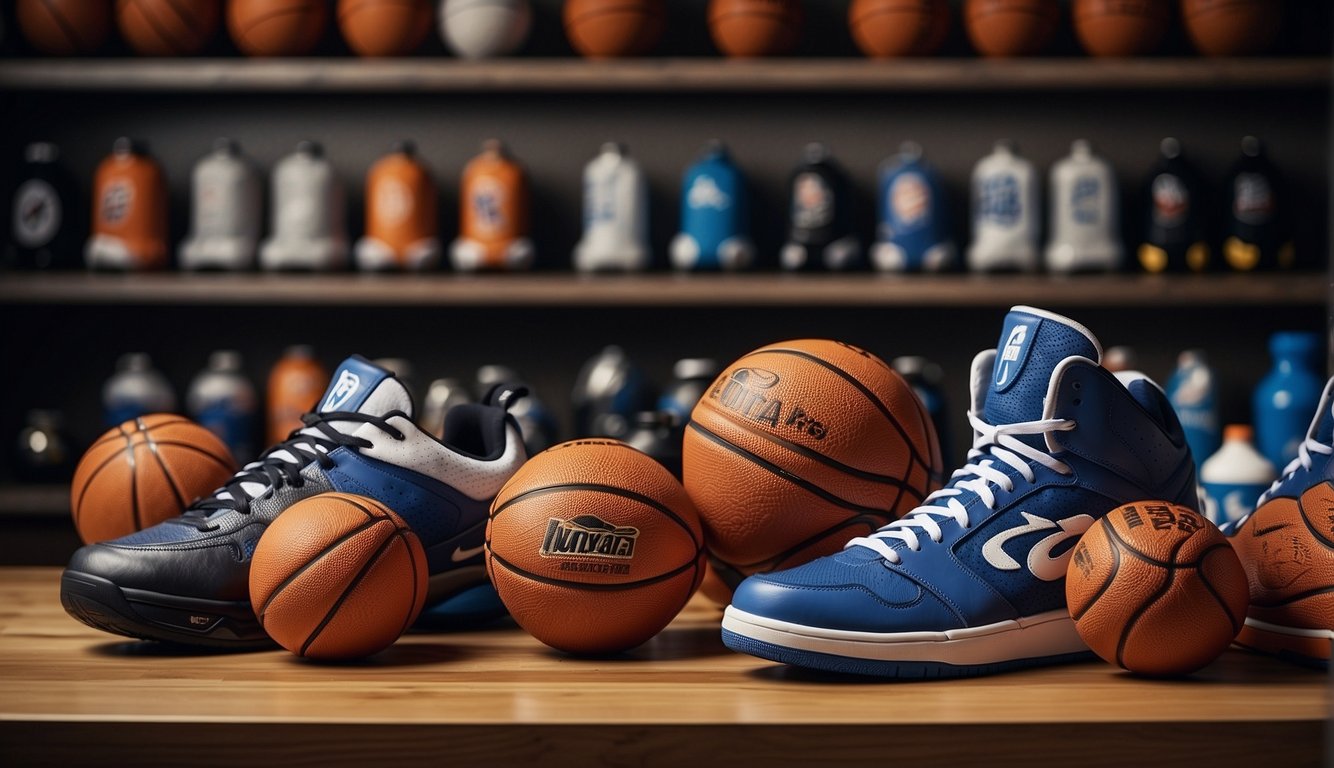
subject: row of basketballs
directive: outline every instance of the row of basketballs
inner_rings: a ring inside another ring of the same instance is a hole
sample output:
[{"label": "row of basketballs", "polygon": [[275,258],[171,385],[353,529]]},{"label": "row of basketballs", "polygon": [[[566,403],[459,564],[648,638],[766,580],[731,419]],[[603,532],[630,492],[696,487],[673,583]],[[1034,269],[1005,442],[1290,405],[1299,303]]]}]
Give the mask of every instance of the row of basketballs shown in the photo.
[{"label": "row of basketballs", "polygon": [[[34,50],[51,55],[91,54],[103,48],[114,25],[131,50],[146,56],[184,56],[202,53],[216,38],[224,14],[231,40],[242,53],[253,56],[302,56],[310,53],[321,43],[332,14],[349,49],[362,56],[404,56],[420,49],[438,18],[442,38],[457,55],[474,58],[509,55],[523,49],[534,23],[529,0],[439,0],[420,0],[339,0],[333,15],[327,0],[227,0],[225,14],[222,0],[115,0],[18,0],[16,18],[23,36]],[[1267,0],[1180,0],[1151,0],[1074,0],[1071,15],[1074,32],[1086,51],[1095,56],[1128,56],[1150,54],[1160,47],[1178,11],[1194,48],[1206,55],[1236,55],[1260,52],[1272,45],[1283,23],[1284,3]],[[572,47],[586,57],[642,56],[656,49],[669,20],[666,0],[569,0],[563,4],[563,29]],[[863,53],[876,58],[933,54],[943,46],[952,25],[950,0],[854,0],[846,13],[850,33]],[[705,16],[716,49],[729,56],[748,57],[786,55],[799,46],[808,13],[830,13],[825,4],[787,0],[710,0]],[[965,0],[960,16],[974,49],[986,56],[1036,55],[1050,44],[1062,20],[1059,0]]]},{"label": "row of basketballs", "polygon": [[[194,169],[190,232],[178,250],[178,263],[185,269],[246,270],[256,265],[269,270],[339,270],[352,260],[365,271],[432,269],[447,255],[456,270],[525,270],[534,266],[538,252],[530,235],[529,186],[525,169],[499,140],[488,141],[462,174],[459,235],[446,250],[439,236],[438,191],[431,172],[411,142],[402,142],[370,168],[366,182],[365,236],[353,244],[347,235],[345,194],[338,174],[318,143],[304,142],[275,166],[271,179],[272,235],[263,240],[263,184],[260,172],[234,141],[222,140]],[[1034,165],[1005,140],[977,163],[971,176],[972,241],[962,261],[973,271],[1114,271],[1126,262],[1119,211],[1121,197],[1112,166],[1081,139],[1051,169],[1046,246],[1042,248],[1042,183]],[[867,249],[859,236],[852,181],[825,145],[813,142],[789,177],[787,231],[778,256],[783,270],[842,271],[872,267],[890,272],[949,271],[960,266],[947,195],[939,174],[923,157],[921,148],[908,142],[880,168],[876,241]],[[163,170],[140,143],[121,138],[95,173],[91,236],[80,230],[76,186],[52,144],[31,144],[12,193],[11,259],[22,268],[74,267],[80,250],[90,267],[123,270],[161,269],[169,264],[167,193]],[[757,264],[746,178],[722,142],[711,142],[684,174],[679,231],[669,245],[671,265],[680,270],[743,270]],[[572,263],[579,271],[638,271],[652,267],[649,189],[643,170],[623,145],[608,143],[583,171],[583,236],[574,248]],[[1200,176],[1174,139],[1167,139],[1145,185],[1146,216],[1137,259],[1147,272],[1211,269],[1209,210]],[[1278,172],[1251,136],[1226,180],[1227,210],[1221,221],[1223,261],[1237,271],[1294,267]]]}]

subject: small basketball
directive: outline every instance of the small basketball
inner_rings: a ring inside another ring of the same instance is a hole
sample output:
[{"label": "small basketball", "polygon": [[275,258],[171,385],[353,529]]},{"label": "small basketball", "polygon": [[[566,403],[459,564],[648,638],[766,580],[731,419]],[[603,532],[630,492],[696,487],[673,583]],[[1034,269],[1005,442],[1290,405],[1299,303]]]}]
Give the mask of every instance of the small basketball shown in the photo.
[{"label": "small basketball", "polygon": [[564,28],[571,44],[581,55],[591,58],[607,58],[642,55],[652,50],[664,31],[666,14],[665,0],[567,0],[563,9]]},{"label": "small basketball", "polygon": [[1235,56],[1262,53],[1273,44],[1282,26],[1284,3],[1273,0],[1182,0],[1182,14],[1187,34],[1197,51],[1206,56]]},{"label": "small basketball", "polygon": [[1163,40],[1171,20],[1171,0],[1075,0],[1073,11],[1074,30],[1083,48],[1091,55],[1101,57],[1123,57],[1144,55],[1154,52]]},{"label": "small basketball", "polygon": [[950,16],[948,0],[854,0],[849,9],[849,27],[855,42],[864,54],[873,58],[888,58],[906,56],[923,56],[935,53],[943,44],[949,32]]},{"label": "small basketball", "polygon": [[250,599],[257,618],[273,640],[298,656],[329,661],[358,659],[374,654],[393,644],[420,614],[426,597],[428,576],[425,552],[416,534],[393,512],[373,499],[342,493],[325,493],[297,502],[270,524],[255,549],[250,572]]},{"label": "small basketball", "polygon": [[798,43],[804,23],[803,11],[799,0],[709,0],[708,21],[712,39],[721,52],[728,56],[748,58],[783,55],[792,51]]},{"label": "small basketball", "polygon": [[179,415],[155,414],[125,422],[103,434],[81,457],[71,485],[71,510],[75,527],[85,545],[118,538],[180,515],[195,500],[221,487],[238,469],[227,447],[209,430]]},{"label": "small basketball", "polygon": [[200,0],[184,3],[173,0],[116,0],[117,21],[121,35],[137,53],[147,56],[186,56],[199,53],[211,42],[218,29],[221,15],[221,0]]},{"label": "small basketball", "polygon": [[486,537],[486,566],[494,587],[515,620],[534,637],[553,648],[576,654],[609,654],[632,648],[655,636],[679,613],[699,585],[705,572],[704,540],[698,513],[678,481],[655,460],[620,441],[598,439],[566,442],[531,458],[502,488],[492,506]]},{"label": "small basketball", "polygon": [[309,53],[317,46],[324,34],[328,19],[328,8],[324,0],[229,0],[227,11],[227,22],[230,35],[241,52],[249,56],[301,56]]},{"label": "small basketball", "polygon": [[19,0],[16,4],[16,22],[23,36],[32,47],[41,53],[57,56],[87,55],[96,52],[105,42],[111,29],[111,0]]},{"label": "small basketball", "polygon": [[983,55],[993,57],[1008,57],[1036,55],[1048,44],[1056,31],[1060,15],[1060,7],[1057,0],[967,0],[965,7],[965,25],[972,44]]},{"label": "small basketball", "polygon": [[1107,661],[1135,673],[1158,676],[1184,675],[1206,666],[1223,652],[1240,630],[1248,607],[1247,578],[1236,552],[1218,529],[1199,512],[1163,501],[1141,501],[1119,507],[1085,532],[1076,546],[1068,568],[1066,584],[1067,603],[1078,633],[1094,652]]},{"label": "small basketball", "polygon": [[405,56],[417,50],[425,40],[433,26],[433,0],[339,0],[337,17],[339,29],[348,45],[357,55],[365,57]]},{"label": "small basketball", "polygon": [[867,535],[915,507],[940,483],[942,467],[938,438],[925,408],[902,377],[873,354],[844,343],[822,340],[799,340],[766,346],[740,358],[717,378],[693,410],[683,443],[683,484],[701,516],[712,558],[743,575],[793,567],[840,549],[852,537]]}]

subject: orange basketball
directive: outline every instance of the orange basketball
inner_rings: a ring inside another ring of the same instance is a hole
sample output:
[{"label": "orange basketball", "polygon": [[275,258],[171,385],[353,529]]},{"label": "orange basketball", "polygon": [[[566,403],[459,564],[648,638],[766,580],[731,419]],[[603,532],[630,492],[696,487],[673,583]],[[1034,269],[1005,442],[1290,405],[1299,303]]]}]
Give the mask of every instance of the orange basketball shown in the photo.
[{"label": "orange basketball", "polygon": [[71,485],[71,508],[74,525],[85,544],[118,538],[177,516],[195,500],[221,487],[238,469],[226,446],[209,430],[179,415],[153,414],[125,422],[103,434],[81,457]]},{"label": "orange basketball", "polygon": [[725,55],[733,57],[758,57],[783,55],[790,52],[799,41],[804,21],[803,11],[799,0],[710,0],[708,11],[709,28],[714,43]]},{"label": "orange basketball", "polygon": [[968,35],[975,48],[985,56],[1000,57],[1029,56],[1040,52],[1050,41],[1056,30],[1060,15],[1060,7],[1057,0],[967,0],[965,7],[965,18]]},{"label": "orange basketball", "polygon": [[433,0],[338,0],[338,26],[349,47],[360,56],[369,57],[404,56],[415,52],[423,43],[433,26]]},{"label": "orange basketball", "polygon": [[122,37],[139,54],[150,56],[186,56],[199,53],[211,42],[218,29],[221,13],[221,0],[201,0],[185,3],[174,0],[117,0],[116,7],[118,24]]},{"label": "orange basketball", "polygon": [[865,55],[875,58],[885,58],[918,55],[930,55],[939,49],[947,37],[950,23],[949,0],[854,0],[849,9],[849,27],[855,42]]},{"label": "orange basketball", "polygon": [[1151,53],[1161,44],[1170,23],[1171,0],[1075,0],[1073,11],[1074,30],[1081,44],[1090,55],[1102,57],[1117,57],[1136,56]]},{"label": "orange basketball", "polygon": [[296,655],[323,660],[360,659],[385,649],[401,636],[421,612],[426,597],[428,574],[425,552],[416,534],[393,512],[373,499],[346,493],[325,493],[302,500],[289,508],[268,527],[255,549],[250,572],[250,596],[255,615],[272,639]]},{"label": "orange basketball", "polygon": [[801,340],[770,345],[745,355],[722,372],[693,410],[683,444],[683,475],[686,490],[700,513],[712,557],[742,574],[792,567],[838,550],[851,538],[866,535],[917,506],[939,484],[942,467],[938,439],[929,416],[909,385],[878,357],[850,345],[826,340]]},{"label": "orange basketball", "polygon": [[579,654],[608,654],[631,648],[652,638],[676,616],[700,584],[705,569],[704,539],[698,514],[678,481],[655,460],[618,440],[567,441],[532,458],[502,488],[492,506],[486,537],[486,565],[493,584],[514,619],[534,637],[553,648]]},{"label": "orange basketball", "polygon": [[227,11],[227,23],[233,41],[244,54],[251,56],[300,56],[311,52],[322,38],[328,21],[328,9],[324,0],[229,0]]},{"label": "orange basketball", "polygon": [[1232,546],[1213,524],[1195,510],[1162,501],[1140,501],[1117,508],[1082,535],[1067,569],[1066,591],[1068,607],[1080,637],[1102,658],[1129,671],[1149,675],[1182,675],[1198,670],[1217,658],[1237,634],[1247,613],[1248,597],[1247,577]]},{"label": "orange basketball", "polygon": [[656,45],[664,30],[666,13],[665,0],[567,0],[563,9],[564,28],[571,44],[583,57],[604,58],[641,55],[649,52]]},{"label": "orange basketball", "polygon": [[1205,56],[1232,56],[1253,54],[1265,51],[1273,44],[1282,26],[1284,3],[1273,0],[1182,0],[1182,14],[1187,34],[1195,48]]},{"label": "orange basketball", "polygon": [[42,53],[58,56],[84,55],[96,52],[105,42],[111,27],[111,0],[19,0],[16,4],[16,21],[24,37],[33,48]]}]

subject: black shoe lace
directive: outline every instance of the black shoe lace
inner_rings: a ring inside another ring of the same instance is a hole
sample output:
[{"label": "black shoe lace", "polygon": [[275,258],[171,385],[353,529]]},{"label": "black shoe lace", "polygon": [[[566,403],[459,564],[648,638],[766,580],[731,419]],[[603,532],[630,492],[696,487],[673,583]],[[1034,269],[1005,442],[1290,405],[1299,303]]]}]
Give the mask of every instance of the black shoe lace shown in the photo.
[{"label": "black shoe lace", "polygon": [[[208,520],[217,512],[230,510],[249,515],[251,499],[242,486],[250,482],[263,485],[267,488],[258,498],[267,498],[283,486],[299,488],[306,482],[300,471],[314,461],[327,470],[335,465],[328,454],[339,447],[366,448],[374,445],[371,441],[338,431],[332,426],[332,422],[353,422],[373,424],[396,440],[405,440],[405,435],[386,420],[402,413],[396,411],[381,417],[352,412],[309,413],[302,416],[303,429],[293,432],[285,441],[270,448],[258,459],[245,467],[212,496],[196,502],[183,516],[183,521],[197,526],[200,531],[215,530],[217,526]],[[285,457],[284,453],[297,459],[293,461]],[[225,492],[230,497],[220,497]]]}]

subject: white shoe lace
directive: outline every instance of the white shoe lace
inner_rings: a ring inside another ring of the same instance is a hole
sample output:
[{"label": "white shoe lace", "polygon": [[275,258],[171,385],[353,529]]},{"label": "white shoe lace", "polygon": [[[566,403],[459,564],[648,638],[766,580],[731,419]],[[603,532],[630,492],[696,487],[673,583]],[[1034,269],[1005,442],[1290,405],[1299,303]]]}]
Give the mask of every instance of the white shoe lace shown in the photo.
[{"label": "white shoe lace", "polygon": [[851,539],[844,548],[861,546],[872,550],[891,563],[901,563],[900,553],[889,546],[892,540],[903,541],[912,551],[920,551],[922,542],[916,529],[921,529],[937,544],[943,539],[940,522],[951,519],[964,529],[971,527],[966,508],[957,497],[966,491],[974,493],[989,510],[994,509],[996,498],[993,486],[1009,492],[1014,490],[1014,480],[995,465],[997,459],[1015,470],[1030,484],[1036,477],[1030,461],[1064,475],[1070,472],[1069,466],[1042,450],[1017,439],[1015,435],[1044,435],[1049,432],[1073,430],[1077,422],[1067,419],[1051,419],[992,426],[970,411],[967,415],[976,436],[968,457],[969,463],[952,473],[949,485],[929,495],[922,504],[902,519],[889,524],[869,536]]},{"label": "white shoe lace", "polygon": [[1267,501],[1272,494],[1287,480],[1300,469],[1310,470],[1312,466],[1312,453],[1324,455],[1334,455],[1334,445],[1321,443],[1313,438],[1308,437],[1299,447],[1298,454],[1283,470],[1279,477],[1260,497],[1257,502],[1257,507]]}]

